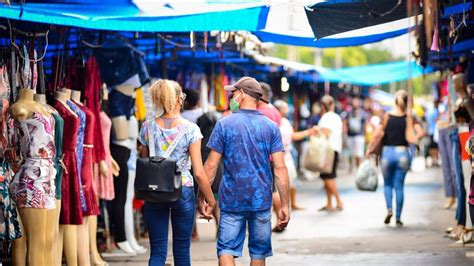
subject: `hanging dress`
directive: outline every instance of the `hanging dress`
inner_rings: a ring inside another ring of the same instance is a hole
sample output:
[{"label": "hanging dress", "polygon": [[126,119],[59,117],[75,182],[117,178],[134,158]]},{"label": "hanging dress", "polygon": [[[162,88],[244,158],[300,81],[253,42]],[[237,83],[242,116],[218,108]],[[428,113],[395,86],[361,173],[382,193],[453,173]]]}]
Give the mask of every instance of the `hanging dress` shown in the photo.
[{"label": "hanging dress", "polygon": [[0,70],[0,128],[1,126],[0,135],[0,152],[1,156],[0,171],[0,241],[11,241],[22,236],[16,207],[10,195],[9,188],[13,175],[13,173],[8,163],[4,162],[5,150],[9,145],[8,128],[7,124],[8,120],[8,115],[9,101],[8,103],[10,88],[8,82],[8,76],[5,67],[1,65]]},{"label": "hanging dress", "polygon": [[103,142],[105,146],[105,161],[108,168],[107,176],[100,176],[99,172],[98,167],[95,167],[95,180],[96,186],[95,184],[96,192],[102,200],[113,200],[115,197],[114,188],[114,184],[113,180],[114,180],[112,169],[112,160],[110,149],[110,135],[111,131],[112,123],[110,119],[105,112],[100,112],[100,118],[101,126],[102,130]]},{"label": "hanging dress", "polygon": [[53,106],[58,112],[64,121],[64,125],[62,145],[62,149],[63,153],[62,160],[65,166],[63,171],[61,197],[61,201],[60,224],[70,224],[77,225],[82,224],[83,215],[81,209],[80,191],[76,152],[77,138],[79,131],[80,122],[79,118],[72,113],[59,101],[55,99]]},{"label": "hanging dress", "polygon": [[55,121],[55,138],[56,152],[56,156],[54,159],[54,164],[56,171],[55,183],[56,189],[56,199],[60,201],[61,197],[62,181],[63,171],[65,167],[62,160],[63,158],[62,145],[63,139],[64,121],[59,114],[51,113]]},{"label": "hanging dress", "polygon": [[76,105],[71,101],[68,100],[67,103],[68,105],[79,118],[80,122],[79,131],[78,131],[76,151],[78,174],[78,180],[80,187],[79,186],[80,192],[81,205],[83,211],[87,211],[87,207],[83,189],[82,180],[82,168],[84,136],[85,129],[86,123],[86,116],[84,112]]},{"label": "hanging dress", "polygon": [[84,212],[84,216],[89,216],[93,215],[96,216],[100,214],[95,192],[93,188],[93,170],[94,160],[93,153],[94,147],[93,142],[95,127],[95,117],[92,111],[80,103],[73,101],[86,115],[86,122],[84,134],[83,155],[81,169],[81,176],[82,186],[84,194],[86,206],[86,211]]},{"label": "hanging dress", "polygon": [[28,208],[53,209],[56,207],[55,200],[55,186],[54,181],[56,174],[56,170],[54,166],[54,160],[56,153],[56,149],[54,141],[54,130],[55,122],[53,117],[48,117],[40,113],[35,112],[32,117],[23,121],[14,120],[15,134],[17,134],[23,159],[20,168],[16,173],[10,187],[12,197],[15,201],[18,208]]}]

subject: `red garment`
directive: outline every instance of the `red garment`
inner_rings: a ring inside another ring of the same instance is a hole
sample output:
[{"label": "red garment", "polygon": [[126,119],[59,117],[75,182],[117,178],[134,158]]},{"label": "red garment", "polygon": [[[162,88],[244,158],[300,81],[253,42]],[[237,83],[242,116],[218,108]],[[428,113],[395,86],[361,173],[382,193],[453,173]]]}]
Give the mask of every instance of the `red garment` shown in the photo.
[{"label": "red garment", "polygon": [[81,205],[77,163],[76,150],[77,139],[80,123],[79,118],[75,115],[60,102],[55,99],[53,106],[64,120],[63,145],[62,143],[63,151],[63,157],[62,161],[64,165],[62,185],[61,201],[60,224],[68,224],[77,225],[82,224],[82,219],[83,217]]},{"label": "red garment", "polygon": [[259,104],[257,110],[264,114],[266,116],[273,121],[279,126],[280,126],[281,122],[281,116],[279,112],[273,105],[267,104]]},{"label": "red garment", "polygon": [[93,140],[95,128],[95,121],[96,119],[92,111],[82,104],[75,101],[72,101],[86,114],[86,124],[84,133],[84,137],[83,156],[81,168],[81,178],[85,200],[86,210],[83,214],[85,216],[95,216],[100,215],[100,211],[98,205],[96,195],[93,188],[93,163],[94,165],[93,156],[93,151],[95,148],[93,144]]},{"label": "red garment", "polygon": [[[86,67],[85,76],[84,96],[85,106],[91,110],[96,118],[100,117],[100,103],[99,94],[102,84],[100,76],[99,67],[95,57],[89,57]],[[94,162],[98,162],[106,159],[105,147],[103,140],[102,129],[100,119],[95,119],[95,127],[93,139],[93,143],[94,147],[93,152]]]},{"label": "red garment", "polygon": [[463,161],[471,159],[465,148],[465,146],[470,137],[470,135],[469,131],[465,131],[467,132],[459,132],[460,147],[461,155],[461,160]]}]

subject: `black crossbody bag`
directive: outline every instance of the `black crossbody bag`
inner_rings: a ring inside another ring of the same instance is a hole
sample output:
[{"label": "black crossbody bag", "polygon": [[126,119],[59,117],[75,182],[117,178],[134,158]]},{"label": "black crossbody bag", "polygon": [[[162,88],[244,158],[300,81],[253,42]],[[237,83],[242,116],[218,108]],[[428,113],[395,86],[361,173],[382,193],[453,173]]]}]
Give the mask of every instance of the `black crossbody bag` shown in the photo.
[{"label": "black crossbody bag", "polygon": [[166,151],[164,157],[157,157],[155,151],[155,141],[153,132],[154,120],[149,124],[148,131],[148,135],[149,139],[148,144],[149,154],[149,158],[138,158],[136,168],[136,177],[134,185],[135,189],[135,197],[140,200],[151,202],[162,202],[160,203],[174,202],[180,199],[182,186],[181,174],[178,168],[177,161],[168,158],[169,157],[185,134],[186,130],[186,127],[180,130],[177,136]]}]

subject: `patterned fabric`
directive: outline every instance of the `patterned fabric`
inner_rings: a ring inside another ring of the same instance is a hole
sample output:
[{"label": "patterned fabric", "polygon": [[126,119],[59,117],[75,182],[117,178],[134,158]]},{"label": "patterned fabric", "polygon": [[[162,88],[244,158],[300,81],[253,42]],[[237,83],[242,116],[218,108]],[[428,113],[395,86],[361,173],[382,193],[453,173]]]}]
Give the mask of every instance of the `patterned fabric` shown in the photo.
[{"label": "patterned fabric", "polygon": [[109,117],[102,111],[100,114],[100,119],[102,131],[103,141],[105,148],[105,161],[109,171],[106,177],[100,175],[99,171],[99,167],[97,164],[94,170],[95,174],[95,185],[94,187],[96,192],[99,196],[99,198],[106,200],[112,200],[115,198],[114,185],[114,179],[112,171],[112,158],[110,150],[110,135],[111,131],[112,123]]},{"label": "patterned fabric", "polygon": [[68,106],[74,111],[79,118],[80,122],[78,134],[77,139],[76,151],[78,179],[79,180],[81,205],[84,212],[87,208],[81,177],[81,173],[83,154],[84,141],[84,137],[86,122],[86,116],[84,112],[76,105],[71,101],[67,101]]},{"label": "patterned fabric", "polygon": [[168,147],[169,147],[177,136],[180,130],[187,130],[184,136],[171,154],[169,158],[177,161],[179,169],[182,175],[182,185],[188,187],[193,187],[193,177],[190,172],[191,166],[191,162],[189,156],[189,146],[194,143],[202,139],[203,137],[199,128],[196,124],[187,121],[184,125],[169,129],[162,128],[156,123],[149,121],[145,121],[140,131],[139,140],[141,144],[148,146],[148,127],[152,124],[152,132],[154,132],[156,156],[164,156]]},{"label": "patterned fabric", "polygon": [[224,118],[217,122],[208,144],[209,148],[223,155],[224,163],[224,173],[219,190],[219,202],[221,210],[226,211],[257,211],[271,208],[272,202],[272,188],[273,178],[271,172],[270,156],[274,153],[284,151],[280,130],[276,124],[265,116],[260,112],[255,110],[245,110],[241,109],[231,115]]},{"label": "patterned fabric", "polygon": [[80,103],[74,102],[85,113],[86,117],[86,123],[84,135],[84,145],[82,162],[81,169],[81,177],[85,199],[86,207],[86,211],[84,212],[84,216],[96,216],[100,214],[100,211],[97,202],[95,193],[93,187],[93,167],[94,161],[93,152],[94,148],[93,142],[95,127],[95,117],[93,112],[88,108]]},{"label": "patterned fabric", "polygon": [[32,117],[23,121],[15,121],[14,124],[20,143],[20,147],[23,161],[19,170],[16,174],[10,188],[12,196],[19,208],[32,208],[53,209],[56,207],[55,202],[55,189],[54,178],[56,174],[53,160],[56,154],[56,149],[54,141],[54,130],[55,122],[53,117],[48,117],[39,113],[34,113]]},{"label": "patterned fabric", "polygon": [[4,241],[9,240],[10,241],[22,237],[21,228],[19,222],[18,215],[16,207],[14,203],[10,197],[10,194],[8,189],[13,175],[11,170],[5,165],[1,165],[0,168],[0,240]]}]

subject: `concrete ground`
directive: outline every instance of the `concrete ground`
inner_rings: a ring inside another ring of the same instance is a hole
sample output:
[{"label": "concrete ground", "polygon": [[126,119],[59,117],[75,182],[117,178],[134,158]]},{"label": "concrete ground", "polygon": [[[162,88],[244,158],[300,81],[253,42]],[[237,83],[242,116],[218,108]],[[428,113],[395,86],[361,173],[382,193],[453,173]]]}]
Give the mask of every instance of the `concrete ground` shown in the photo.
[{"label": "concrete ground", "polygon": [[[274,256],[267,260],[267,265],[429,265],[474,265],[474,258],[466,258],[466,252],[474,252],[474,247],[448,247],[454,242],[443,234],[446,227],[454,225],[454,209],[446,210],[441,207],[444,202],[441,171],[439,168],[425,169],[422,160],[416,158],[412,170],[407,177],[405,191],[405,203],[402,219],[405,224],[404,228],[396,228],[393,220],[390,226],[383,225],[383,221],[386,213],[382,179],[376,192],[359,192],[354,185],[354,177],[341,170],[338,179],[341,195],[344,201],[344,211],[329,213],[316,211],[325,204],[325,195],[320,179],[303,182],[299,185],[298,201],[306,210],[293,212],[288,229],[283,233],[273,235],[273,244]],[[201,221],[197,224],[201,240],[191,243],[192,265],[217,265],[215,250],[215,226],[213,222]],[[107,259],[111,265],[147,265],[148,254],[130,258],[121,258]],[[247,246],[244,246],[244,257],[237,260],[237,265],[249,265]],[[168,262],[172,265],[172,252],[171,247],[168,252]],[[147,246],[147,239],[140,241]]]}]

